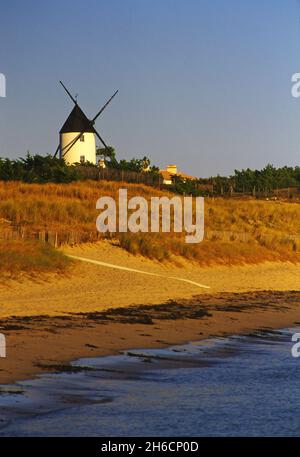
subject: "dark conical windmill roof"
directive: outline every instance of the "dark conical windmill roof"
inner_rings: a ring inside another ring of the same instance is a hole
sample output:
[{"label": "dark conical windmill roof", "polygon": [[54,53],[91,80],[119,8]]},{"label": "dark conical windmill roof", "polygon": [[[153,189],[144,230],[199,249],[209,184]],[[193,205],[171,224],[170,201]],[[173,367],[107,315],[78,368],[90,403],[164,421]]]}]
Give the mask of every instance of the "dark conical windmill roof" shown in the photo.
[{"label": "dark conical windmill roof", "polygon": [[90,120],[89,120],[78,105],[76,104],[68,117],[61,130],[60,129],[60,133],[77,132],[94,132],[94,130]]}]

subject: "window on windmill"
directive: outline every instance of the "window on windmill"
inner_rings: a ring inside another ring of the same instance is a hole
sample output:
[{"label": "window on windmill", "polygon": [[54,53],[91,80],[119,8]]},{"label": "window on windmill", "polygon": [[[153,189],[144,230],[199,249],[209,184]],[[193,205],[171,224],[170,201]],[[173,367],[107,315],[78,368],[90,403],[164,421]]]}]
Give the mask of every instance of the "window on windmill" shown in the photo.
[{"label": "window on windmill", "polygon": [[82,155],[80,157],[80,162],[83,163],[85,162],[85,157],[86,156]]},{"label": "window on windmill", "polygon": [[85,141],[84,135],[83,134],[80,138],[80,141],[83,142]]}]

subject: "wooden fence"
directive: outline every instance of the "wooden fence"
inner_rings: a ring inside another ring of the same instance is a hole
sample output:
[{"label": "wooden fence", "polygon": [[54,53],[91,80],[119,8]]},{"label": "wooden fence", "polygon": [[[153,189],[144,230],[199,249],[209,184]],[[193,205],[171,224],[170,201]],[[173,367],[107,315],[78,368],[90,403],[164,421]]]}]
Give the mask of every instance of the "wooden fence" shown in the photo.
[{"label": "wooden fence", "polygon": [[80,176],[86,179],[99,180],[104,180],[124,182],[143,184],[155,187],[161,188],[163,185],[163,178],[161,174],[154,174],[146,172],[141,173],[132,171],[113,168],[107,168],[83,166],[79,165],[78,169]]},{"label": "wooden fence", "polygon": [[110,235],[100,233],[95,230],[90,232],[80,231],[75,231],[71,230],[67,232],[65,231],[56,231],[46,230],[34,231],[27,229],[19,227],[12,227],[10,228],[0,229],[0,240],[38,240],[43,242],[48,243],[55,247],[58,247],[65,244],[70,245],[78,244],[83,243],[93,242],[97,241],[101,239],[110,237]]},{"label": "wooden fence", "polygon": [[[23,227],[8,227],[2,228],[0,225],[0,240],[38,240],[42,242],[48,243],[55,247],[58,247],[62,245],[72,245],[91,242],[94,242],[105,239],[111,239],[115,238],[116,234],[110,233],[103,234],[96,231],[76,231],[72,230],[68,232],[64,231],[63,232],[47,230],[33,231]],[[257,235],[247,232],[220,231],[206,230],[204,235],[205,240],[216,241],[234,242],[235,241],[246,243],[256,240],[263,244],[264,242],[271,243],[275,240],[273,235],[255,236]],[[300,250],[300,237],[298,236],[287,235],[280,240],[295,246],[294,250]]]},{"label": "wooden fence", "polygon": [[[170,190],[171,186],[163,183],[163,177],[160,173],[156,174],[145,172],[137,172],[113,168],[101,168],[83,165],[78,165],[77,168],[81,177],[85,179],[98,180],[103,180],[124,182],[142,184],[148,185],[156,188]],[[255,190],[255,188],[250,192],[235,192],[233,185],[227,190],[222,189],[218,191],[212,182],[203,183],[197,182],[194,186],[205,195],[210,196],[220,196],[230,198],[256,198],[260,199],[273,198],[280,198],[287,199],[300,197],[300,187],[293,187],[269,190]]]}]

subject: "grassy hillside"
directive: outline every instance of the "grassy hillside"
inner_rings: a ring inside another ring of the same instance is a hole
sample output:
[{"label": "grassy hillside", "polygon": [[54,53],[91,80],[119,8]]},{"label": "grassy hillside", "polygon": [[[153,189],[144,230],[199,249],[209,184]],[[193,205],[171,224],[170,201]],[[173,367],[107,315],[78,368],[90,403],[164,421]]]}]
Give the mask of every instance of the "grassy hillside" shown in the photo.
[{"label": "grassy hillside", "polygon": [[[207,198],[205,202],[205,226],[206,240],[198,245],[188,245],[181,234],[134,234],[115,235],[121,246],[131,252],[160,260],[171,259],[174,254],[193,259],[202,265],[256,263],[268,260],[298,261],[300,257],[300,204],[276,201],[248,200],[237,199]],[[128,188],[128,196],[139,195],[149,199],[152,195],[161,196],[167,194],[147,186],[126,183],[85,181],[67,184],[27,184],[19,182],[0,182],[0,237],[8,227],[18,225],[27,234],[42,230],[55,232],[62,234],[74,231],[87,234],[96,232],[95,223],[98,212],[95,207],[98,198],[107,195],[116,197],[119,187]],[[2,266],[7,261],[3,255],[7,248],[5,244],[0,243]],[[15,249],[21,249],[22,240]]]}]

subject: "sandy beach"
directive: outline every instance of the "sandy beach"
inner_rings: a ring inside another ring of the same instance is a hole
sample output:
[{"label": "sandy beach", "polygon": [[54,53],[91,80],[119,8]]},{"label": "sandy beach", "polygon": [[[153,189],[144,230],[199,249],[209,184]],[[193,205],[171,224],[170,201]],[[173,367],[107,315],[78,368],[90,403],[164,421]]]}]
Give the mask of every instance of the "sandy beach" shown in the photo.
[{"label": "sandy beach", "polygon": [[[64,248],[64,253],[150,273],[158,276],[111,268],[75,260],[67,276],[53,275],[33,280],[25,277],[17,281],[7,281],[1,284],[0,330],[7,338],[7,358],[0,360],[0,384],[11,383],[17,380],[31,378],[44,370],[56,370],[65,369],[68,362],[80,357],[106,355],[133,348],[158,347],[207,338],[211,336],[251,332],[257,329],[293,326],[300,322],[300,265],[288,263],[267,263],[256,265],[234,266],[219,266],[201,269],[197,265],[178,258],[175,263],[162,264],[140,257],[135,257],[108,242]],[[207,289],[170,277],[190,280],[211,287]]]}]

